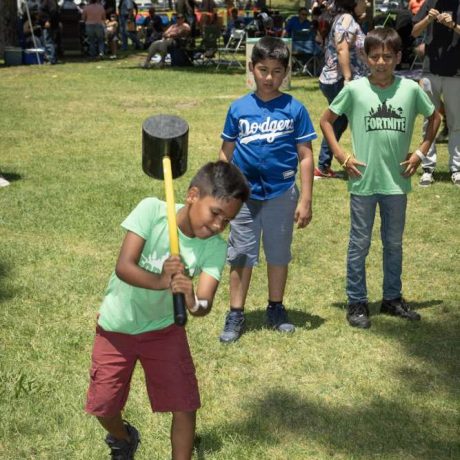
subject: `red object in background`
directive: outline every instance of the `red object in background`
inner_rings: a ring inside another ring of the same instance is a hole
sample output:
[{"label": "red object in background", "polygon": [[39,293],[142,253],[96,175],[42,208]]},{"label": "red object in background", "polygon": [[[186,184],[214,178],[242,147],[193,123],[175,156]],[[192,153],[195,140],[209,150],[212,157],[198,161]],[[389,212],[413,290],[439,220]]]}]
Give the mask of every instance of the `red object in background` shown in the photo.
[{"label": "red object in background", "polygon": [[409,8],[413,15],[417,14],[421,7],[425,1],[426,0],[409,0]]}]

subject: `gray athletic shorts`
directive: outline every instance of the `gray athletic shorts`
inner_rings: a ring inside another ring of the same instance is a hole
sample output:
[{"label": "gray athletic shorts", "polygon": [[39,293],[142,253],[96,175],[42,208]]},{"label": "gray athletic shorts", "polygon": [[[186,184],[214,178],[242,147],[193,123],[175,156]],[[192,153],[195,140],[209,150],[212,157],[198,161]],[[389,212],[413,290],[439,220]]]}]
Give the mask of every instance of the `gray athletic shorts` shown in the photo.
[{"label": "gray athletic shorts", "polygon": [[231,266],[248,267],[256,265],[259,261],[260,241],[262,235],[263,247],[267,262],[272,265],[287,265],[291,259],[291,248],[295,211],[299,196],[298,188],[294,185],[281,195],[273,199],[263,201],[250,199],[244,204],[235,219],[231,221],[228,245],[227,261]]}]

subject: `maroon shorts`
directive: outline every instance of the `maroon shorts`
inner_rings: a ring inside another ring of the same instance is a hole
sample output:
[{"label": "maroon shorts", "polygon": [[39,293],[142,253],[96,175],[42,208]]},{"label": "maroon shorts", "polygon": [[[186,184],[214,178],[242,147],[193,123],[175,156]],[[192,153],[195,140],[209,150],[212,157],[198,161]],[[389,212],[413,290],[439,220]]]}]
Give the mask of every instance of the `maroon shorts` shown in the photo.
[{"label": "maroon shorts", "polygon": [[92,358],[92,366],[90,372],[90,382],[85,410],[91,414],[102,417],[114,416],[123,409],[129,393],[131,377],[138,359],[144,370],[148,394],[153,411],[164,412],[182,411],[187,412],[194,411],[200,407],[200,399],[194,366],[184,328],[172,325],[162,330],[133,335],[105,331],[97,325]]}]

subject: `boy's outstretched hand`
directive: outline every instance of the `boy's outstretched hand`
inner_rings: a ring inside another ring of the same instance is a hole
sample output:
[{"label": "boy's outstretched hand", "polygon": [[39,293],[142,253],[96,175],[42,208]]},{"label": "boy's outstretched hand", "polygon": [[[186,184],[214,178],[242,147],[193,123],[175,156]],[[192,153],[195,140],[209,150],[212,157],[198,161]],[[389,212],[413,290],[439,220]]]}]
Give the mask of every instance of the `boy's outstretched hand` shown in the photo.
[{"label": "boy's outstretched hand", "polygon": [[410,177],[415,174],[416,171],[421,162],[420,158],[414,153],[408,153],[407,158],[406,156],[406,161],[400,163],[401,166],[405,167],[404,171],[400,174],[407,178]]},{"label": "boy's outstretched hand", "polygon": [[364,163],[359,161],[355,158],[351,156],[346,163],[346,165],[344,168],[348,175],[352,177],[360,177],[363,175],[362,174],[357,167],[358,166],[366,167],[367,165]]}]

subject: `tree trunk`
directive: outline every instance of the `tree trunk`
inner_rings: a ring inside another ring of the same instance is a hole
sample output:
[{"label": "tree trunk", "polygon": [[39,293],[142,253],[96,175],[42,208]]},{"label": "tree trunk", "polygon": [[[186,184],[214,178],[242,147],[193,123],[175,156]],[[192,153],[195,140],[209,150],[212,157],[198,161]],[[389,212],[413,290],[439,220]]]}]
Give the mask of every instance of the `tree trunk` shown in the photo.
[{"label": "tree trunk", "polygon": [[5,46],[18,46],[18,34],[17,32],[18,16],[17,0],[0,0],[0,55],[3,55]]}]

